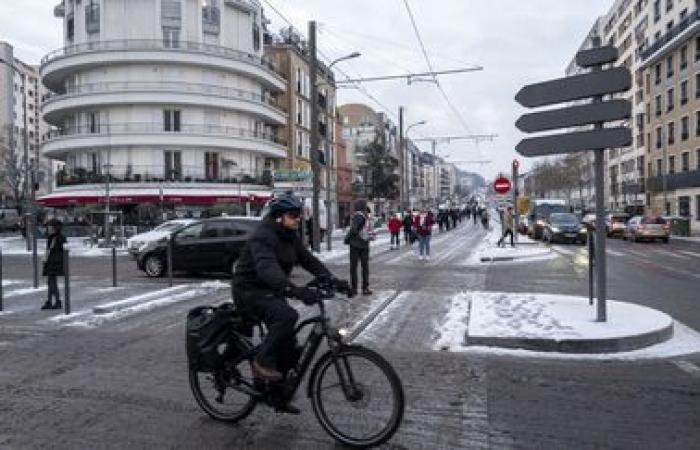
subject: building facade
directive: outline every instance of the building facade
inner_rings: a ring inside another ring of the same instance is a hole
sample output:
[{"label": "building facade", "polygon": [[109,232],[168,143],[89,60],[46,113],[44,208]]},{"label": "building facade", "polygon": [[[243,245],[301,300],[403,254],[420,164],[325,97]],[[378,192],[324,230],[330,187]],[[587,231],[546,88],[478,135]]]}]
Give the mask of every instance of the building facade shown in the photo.
[{"label": "building facade", "polygon": [[[29,181],[27,188],[31,198],[33,190],[35,195],[43,195],[51,190],[51,167],[49,161],[40,154],[41,136],[48,132],[48,125],[42,120],[40,112],[41,100],[48,93],[39,78],[39,67],[30,65],[15,57],[13,47],[5,42],[0,42],[0,179],[0,205],[12,207],[21,206],[25,190],[25,178]],[[25,171],[25,150],[29,168]]]},{"label": "building facade", "polygon": [[55,7],[54,14],[63,21],[64,46],[42,58],[41,80],[53,93],[43,104],[44,119],[55,128],[44,139],[42,153],[62,163],[56,177],[57,191],[40,199],[49,206],[114,203],[127,210],[145,202],[159,202],[181,215],[184,210],[189,214],[218,203],[262,203],[271,195],[271,173],[288,155],[278,136],[278,129],[287,123],[287,115],[278,102],[278,96],[285,91],[287,81],[263,55],[264,17],[258,0],[97,0],[64,0]]},{"label": "building facade", "polygon": [[677,215],[689,218],[692,222],[691,227],[696,230],[700,227],[700,15],[697,2],[686,0],[665,1],[653,1],[649,26],[653,39],[641,54],[643,73],[646,115],[645,120],[647,172],[647,203],[652,213]]}]

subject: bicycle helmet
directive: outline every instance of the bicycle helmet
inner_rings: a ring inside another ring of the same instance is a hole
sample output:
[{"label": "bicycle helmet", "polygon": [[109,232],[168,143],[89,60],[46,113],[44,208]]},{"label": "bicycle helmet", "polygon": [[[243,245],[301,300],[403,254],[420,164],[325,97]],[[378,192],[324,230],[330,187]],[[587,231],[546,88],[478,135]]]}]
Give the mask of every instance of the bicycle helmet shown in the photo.
[{"label": "bicycle helmet", "polygon": [[297,212],[301,213],[303,207],[303,203],[300,199],[289,193],[282,194],[284,195],[273,198],[268,205],[268,215],[276,217],[289,212]]}]

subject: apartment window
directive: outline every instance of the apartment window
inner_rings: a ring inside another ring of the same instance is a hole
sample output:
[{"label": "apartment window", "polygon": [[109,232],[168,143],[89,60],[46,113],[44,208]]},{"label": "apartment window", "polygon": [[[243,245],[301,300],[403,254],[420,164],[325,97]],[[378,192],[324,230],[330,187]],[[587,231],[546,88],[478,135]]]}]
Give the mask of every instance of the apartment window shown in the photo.
[{"label": "apartment window", "polygon": [[650,111],[650,107],[651,107],[649,103],[647,103],[646,106],[646,113],[645,115],[646,119],[646,123],[649,124],[650,122],[650,118],[651,116]]},{"label": "apartment window", "polygon": [[655,65],[655,84],[660,84],[661,80],[661,65],[660,63]]},{"label": "apartment window", "polygon": [[182,151],[164,151],[164,178],[171,181],[180,180],[182,179]]},{"label": "apartment window", "polygon": [[181,29],[181,18],[182,16],[181,7],[182,9],[180,0],[162,0],[161,5],[161,26],[164,28],[172,28]]},{"label": "apartment window", "polygon": [[88,127],[89,133],[94,134],[99,133],[100,123],[99,117],[99,113],[97,112],[91,112],[87,114]]},{"label": "apartment window", "polygon": [[166,48],[179,48],[179,37],[180,29],[176,28],[171,28],[163,27],[163,46]]},{"label": "apartment window", "polygon": [[655,43],[659,41],[661,37],[661,31],[657,31],[654,35],[654,41]]},{"label": "apartment window", "polygon": [[296,75],[296,89],[297,93],[301,93],[302,91],[302,73],[301,68],[297,68]]},{"label": "apartment window", "polygon": [[687,66],[687,45],[684,45],[680,50],[680,70],[684,70]]},{"label": "apartment window", "polygon": [[302,155],[303,157],[303,134],[301,130],[297,130],[297,138],[296,142],[297,150],[297,156],[301,157]]},{"label": "apartment window", "polygon": [[202,24],[204,33],[209,34],[218,35],[220,32],[220,10],[216,0],[211,0],[204,6],[202,6]]},{"label": "apartment window", "polygon": [[661,159],[657,159],[656,163],[657,161],[656,175],[659,176],[663,175],[663,160]]},{"label": "apartment window", "polygon": [[700,149],[696,149],[696,169],[699,170],[700,170]]},{"label": "apartment window", "polygon": [[73,14],[72,14],[68,16],[66,20],[66,24],[67,40],[72,41],[74,38],[75,29],[74,24],[74,18]]},{"label": "apartment window", "polygon": [[686,141],[689,137],[689,118],[690,117],[686,116],[681,119],[681,140]]},{"label": "apartment window", "polygon": [[675,172],[675,155],[672,155],[668,157],[668,174],[674,174]]},{"label": "apartment window", "polygon": [[690,170],[690,152],[684,152],[682,153],[681,166],[681,170],[682,172],[686,172]]},{"label": "apartment window", "polygon": [[163,115],[164,131],[175,132],[181,132],[181,110],[163,110]]},{"label": "apartment window", "polygon": [[90,0],[88,4],[86,4],[85,9],[85,27],[87,33],[98,33],[100,30],[100,4],[95,0]]},{"label": "apartment window", "polygon": [[661,127],[657,127],[656,130],[656,148],[659,149],[662,147],[662,131]]},{"label": "apartment window", "polygon": [[660,6],[661,0],[655,0],[654,3],[653,8],[654,6],[654,21],[655,23],[659,21],[661,16],[660,10]]},{"label": "apartment window", "polygon": [[256,51],[260,50],[261,46],[261,36],[260,27],[256,19],[253,20],[252,30],[253,42],[254,50]]},{"label": "apartment window", "polygon": [[675,137],[674,133],[675,129],[675,123],[670,121],[667,125],[668,139],[668,145],[673,145],[675,141]]},{"label": "apartment window", "polygon": [[671,55],[667,58],[666,62],[667,68],[667,78],[671,78],[672,77],[674,73],[673,64],[674,63],[673,59],[673,55]]},{"label": "apartment window", "polygon": [[700,73],[699,73],[695,75],[695,96],[696,98],[700,98]]},{"label": "apartment window", "polygon": [[650,73],[647,72],[645,76],[645,88],[646,94],[650,94],[650,83],[651,85],[650,77]]},{"label": "apartment window", "polygon": [[686,7],[685,9],[682,10],[679,16],[680,21],[682,22],[683,20],[687,18],[688,11]]},{"label": "apartment window", "polygon": [[674,107],[674,95],[673,88],[671,88],[667,90],[667,112],[673,111]]},{"label": "apartment window", "polygon": [[671,31],[674,25],[674,24],[673,20],[672,20],[668,22],[666,26],[666,31],[667,33]]},{"label": "apartment window", "polygon": [[206,152],[204,156],[206,157],[204,162],[205,166],[205,176],[206,180],[217,180],[219,177],[219,153],[215,152]]},{"label": "apartment window", "polygon": [[666,12],[669,12],[673,7],[673,0],[666,0]]},{"label": "apartment window", "polygon": [[302,125],[303,123],[303,104],[302,99],[298,98],[297,101],[297,107],[296,111],[297,119],[297,125]]},{"label": "apartment window", "polygon": [[655,113],[656,117],[657,117],[661,116],[662,112],[662,108],[661,95],[657,95],[655,99]]},{"label": "apartment window", "polygon": [[700,36],[699,36],[695,38],[695,62],[700,61]]}]

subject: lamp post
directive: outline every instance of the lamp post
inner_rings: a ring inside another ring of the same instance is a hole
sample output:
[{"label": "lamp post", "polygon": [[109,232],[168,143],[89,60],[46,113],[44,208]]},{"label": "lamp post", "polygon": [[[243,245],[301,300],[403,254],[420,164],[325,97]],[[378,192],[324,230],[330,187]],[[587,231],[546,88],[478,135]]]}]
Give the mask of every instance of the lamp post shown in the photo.
[{"label": "lamp post", "polygon": [[[312,129],[311,138],[313,181],[313,215],[312,248],[316,251],[320,251],[320,225],[319,218],[320,210],[319,206],[320,196],[320,170],[318,150],[319,139],[318,132],[319,117],[318,100],[318,87],[326,83],[322,80],[319,84],[317,80],[317,70],[318,64],[316,52],[316,22],[310,22],[309,26],[311,83],[312,87],[311,124]],[[327,140],[325,147],[326,191],[326,246],[328,251],[332,250],[331,181],[331,146]],[[361,56],[361,52],[354,52],[331,61],[328,67],[329,73],[334,65],[342,61],[356,58]]]},{"label": "lamp post", "polygon": [[411,184],[408,179],[412,179],[412,174],[409,175],[408,171],[409,167],[408,160],[408,148],[407,143],[408,139],[408,135],[411,129],[417,126],[424,125],[428,122],[426,120],[422,120],[411,124],[407,127],[402,139],[402,152],[404,156],[404,165],[403,165],[405,177],[405,195],[406,203],[410,206],[410,190]]}]

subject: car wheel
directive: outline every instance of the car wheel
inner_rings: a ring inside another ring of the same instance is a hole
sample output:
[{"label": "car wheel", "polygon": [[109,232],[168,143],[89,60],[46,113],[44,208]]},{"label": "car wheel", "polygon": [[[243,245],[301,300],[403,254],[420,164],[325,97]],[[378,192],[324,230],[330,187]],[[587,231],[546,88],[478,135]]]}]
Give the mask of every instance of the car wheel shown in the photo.
[{"label": "car wheel", "polygon": [[158,256],[154,255],[149,255],[146,259],[144,263],[144,270],[147,276],[154,278],[162,277],[164,273],[165,269],[165,265],[162,260]]},{"label": "car wheel", "polygon": [[670,239],[667,237],[662,239],[663,243],[668,244]]}]

